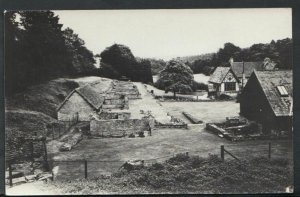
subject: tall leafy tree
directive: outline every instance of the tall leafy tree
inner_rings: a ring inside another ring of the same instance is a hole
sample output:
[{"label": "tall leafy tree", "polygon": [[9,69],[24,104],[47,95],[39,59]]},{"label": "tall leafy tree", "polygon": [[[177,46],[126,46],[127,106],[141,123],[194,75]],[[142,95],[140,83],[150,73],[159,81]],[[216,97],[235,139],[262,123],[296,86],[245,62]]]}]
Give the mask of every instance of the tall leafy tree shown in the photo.
[{"label": "tall leafy tree", "polygon": [[158,81],[156,82],[156,86],[161,89],[163,89],[167,91],[172,91],[174,94],[174,99],[176,96],[176,92],[180,92],[184,93],[188,92],[192,92],[192,87],[194,78],[193,75],[193,71],[186,65],[181,61],[179,60],[172,60],[168,62],[166,67],[160,72]]},{"label": "tall leafy tree", "polygon": [[24,30],[23,50],[26,52],[25,60],[28,65],[27,75],[29,83],[34,83],[69,74],[72,70],[71,57],[68,52],[63,35],[62,29],[62,24],[59,23],[59,17],[54,15],[54,13],[50,11],[24,11],[20,13],[21,15],[21,25],[23,26]]},{"label": "tall leafy tree", "polygon": [[127,76],[130,80],[135,81],[140,81],[146,83],[153,83],[152,79],[151,66],[149,62],[143,61],[138,62],[132,53],[129,47],[119,44],[115,44],[106,48],[100,55],[101,59],[100,64],[100,71],[103,75],[103,73],[110,73],[108,77],[112,76],[115,78],[119,78],[122,76]]},{"label": "tall leafy tree", "polygon": [[22,65],[21,57],[23,53],[20,49],[21,48],[22,40],[22,29],[17,28],[19,24],[16,20],[16,16],[18,13],[14,11],[9,11],[5,13],[5,30],[4,34],[5,40],[4,39],[5,49],[5,92],[7,95],[11,95],[15,90],[20,89],[21,86],[22,88],[22,83],[19,77],[26,71]]},{"label": "tall leafy tree", "polygon": [[85,47],[85,42],[76,34],[74,32],[71,28],[66,28],[63,32],[63,34],[65,41],[66,46],[70,56],[72,57],[72,63],[74,71],[76,75],[82,75],[93,74],[93,72],[96,72],[96,67],[93,65],[96,63],[94,57],[93,53]]}]

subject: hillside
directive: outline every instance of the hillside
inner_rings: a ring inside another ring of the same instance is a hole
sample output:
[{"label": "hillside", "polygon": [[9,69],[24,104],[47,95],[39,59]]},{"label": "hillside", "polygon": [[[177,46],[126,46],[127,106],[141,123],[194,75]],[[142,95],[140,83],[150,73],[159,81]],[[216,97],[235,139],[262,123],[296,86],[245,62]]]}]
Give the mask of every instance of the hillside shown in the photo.
[{"label": "hillside", "polygon": [[[111,80],[109,79],[97,77],[82,77],[84,78],[68,79],[61,78],[49,81],[49,82],[29,87],[22,92],[6,98],[6,108],[5,112],[6,120],[6,132],[8,137],[12,135],[17,133],[21,135],[30,135],[36,132],[43,135],[47,135],[47,126],[57,122],[56,117],[56,109],[69,93],[76,88],[88,84],[95,86],[98,90],[103,90],[108,87]],[[31,134],[27,133],[31,131]]]}]

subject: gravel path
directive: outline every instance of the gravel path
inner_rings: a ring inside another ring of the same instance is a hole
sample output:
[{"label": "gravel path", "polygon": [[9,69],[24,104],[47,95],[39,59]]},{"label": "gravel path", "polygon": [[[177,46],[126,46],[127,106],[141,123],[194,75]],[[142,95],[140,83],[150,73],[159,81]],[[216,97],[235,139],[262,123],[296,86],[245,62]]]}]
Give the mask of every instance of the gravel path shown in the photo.
[{"label": "gravel path", "polygon": [[132,100],[129,101],[129,107],[131,114],[131,118],[135,119],[135,118],[139,119],[144,115],[140,113],[140,110],[149,111],[151,111],[152,115],[154,116],[156,120],[162,123],[166,123],[170,122],[171,118],[164,109],[159,103],[158,101],[154,99],[152,95],[148,92],[144,84],[138,82],[134,82],[134,83],[137,87],[141,95],[142,99],[138,99]]}]

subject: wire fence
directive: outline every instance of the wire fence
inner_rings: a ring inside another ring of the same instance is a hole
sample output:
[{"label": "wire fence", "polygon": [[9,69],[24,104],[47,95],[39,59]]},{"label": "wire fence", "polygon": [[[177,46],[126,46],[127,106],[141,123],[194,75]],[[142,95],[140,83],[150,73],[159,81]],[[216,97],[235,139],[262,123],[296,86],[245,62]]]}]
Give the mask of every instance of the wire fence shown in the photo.
[{"label": "wire fence", "polygon": [[69,131],[72,126],[76,125],[79,121],[79,115],[78,113],[74,113],[69,119],[64,121],[60,121],[59,123],[49,124],[47,127],[48,133],[47,131],[48,140],[53,140],[58,139]]},{"label": "wire fence", "polygon": [[[69,159],[62,160],[48,159],[47,156],[47,150],[43,148],[43,164],[52,172],[54,180],[70,180],[86,178],[87,179],[95,178],[105,176],[109,176],[117,172],[128,163],[134,164],[138,164],[141,166],[150,166],[156,163],[162,163],[169,159],[176,157],[181,154],[189,157],[194,156],[205,157],[203,150],[192,151],[188,150],[184,152],[178,152],[151,158],[145,157],[139,160],[106,160],[84,159],[73,160]],[[211,154],[216,156],[223,161],[236,160],[242,163],[254,158],[262,157],[270,160],[277,158],[285,158],[288,154],[292,154],[292,151],[288,150],[288,148],[275,143],[266,143],[258,145],[256,144],[250,145],[244,144],[236,144],[222,145],[208,152],[207,154]],[[9,182],[12,186],[12,173],[13,169],[12,166],[18,162],[11,160],[7,160],[7,164],[9,169]],[[34,149],[30,149],[29,154],[23,156],[25,157],[34,163],[39,161],[35,158],[40,155],[34,154]],[[45,139],[42,140],[37,140],[37,143],[42,143],[45,148]]]},{"label": "wire fence", "polygon": [[[94,160],[85,159],[81,160],[53,160],[49,161],[53,170],[55,179],[67,179],[71,178],[74,179],[99,177],[105,175],[110,175],[118,171],[125,164],[131,161],[125,160]],[[249,146],[246,149],[242,149],[240,145],[222,145],[213,152],[210,152],[214,155],[216,155],[223,161],[233,160],[234,159],[243,162],[255,158],[260,157],[268,159],[280,158],[286,154],[285,150],[276,150],[275,144],[265,143],[265,144],[258,146],[257,145]],[[180,152],[172,154],[164,155],[159,157],[143,159],[144,160],[134,160],[137,162],[142,162],[142,166],[147,166],[152,165],[156,163],[161,163],[180,154],[184,154],[190,156],[202,156],[204,151],[188,151],[186,152]]]}]

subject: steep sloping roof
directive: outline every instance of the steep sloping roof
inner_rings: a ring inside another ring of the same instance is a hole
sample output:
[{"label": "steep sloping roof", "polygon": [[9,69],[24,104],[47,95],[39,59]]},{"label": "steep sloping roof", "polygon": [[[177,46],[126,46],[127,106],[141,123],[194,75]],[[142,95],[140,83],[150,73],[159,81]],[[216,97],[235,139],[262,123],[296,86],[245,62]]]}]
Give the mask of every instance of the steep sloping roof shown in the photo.
[{"label": "steep sloping roof", "polygon": [[[268,101],[273,111],[276,116],[292,116],[293,112],[292,113],[293,99],[293,86],[292,81],[293,75],[291,70],[279,70],[275,71],[253,71],[256,76]],[[284,87],[288,93],[289,96],[285,97],[280,95],[280,93],[277,88],[277,86],[284,86]]]},{"label": "steep sloping roof", "polygon": [[86,86],[79,88],[76,89],[77,92],[93,106],[94,108],[99,109],[102,105],[104,101],[104,97],[102,96],[94,90],[91,86],[87,85]]},{"label": "steep sloping roof", "polygon": [[209,82],[214,83],[222,83],[223,80],[227,74],[230,70],[230,67],[217,67],[213,73],[210,77]]},{"label": "steep sloping roof", "polygon": [[95,91],[91,86],[87,85],[86,86],[78,88],[72,91],[61,104],[58,108],[57,111],[59,111],[61,107],[65,104],[65,102],[69,100],[69,98],[74,94],[72,93],[76,92],[86,101],[90,104],[93,108],[98,109],[101,107],[104,101],[104,96]]},{"label": "steep sloping roof", "polygon": [[244,72],[246,78],[250,77],[250,76],[254,70],[261,70],[263,65],[263,62],[231,62],[231,67],[233,71],[238,78],[241,78],[243,74],[243,63],[244,63]]}]

